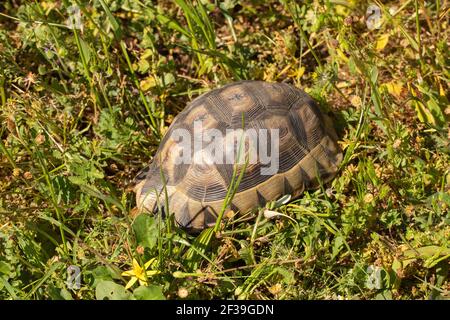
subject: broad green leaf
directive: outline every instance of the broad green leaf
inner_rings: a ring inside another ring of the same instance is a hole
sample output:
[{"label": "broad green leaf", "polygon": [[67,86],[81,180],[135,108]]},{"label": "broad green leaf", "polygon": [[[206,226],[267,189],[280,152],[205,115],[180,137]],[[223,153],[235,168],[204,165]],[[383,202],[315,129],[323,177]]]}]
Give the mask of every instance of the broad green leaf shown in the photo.
[{"label": "broad green leaf", "polygon": [[129,293],[125,290],[124,286],[117,284],[111,281],[100,281],[96,288],[96,299],[99,300],[128,300],[130,297],[130,293]]},{"label": "broad green leaf", "polygon": [[4,261],[0,261],[0,273],[7,275],[10,273],[11,269],[9,265],[5,262]]},{"label": "broad green leaf", "polygon": [[154,218],[147,214],[140,214],[135,220],[132,227],[135,233],[136,239],[138,244],[144,247],[152,248],[157,244],[158,230],[157,225]]},{"label": "broad green leaf", "polygon": [[436,255],[440,255],[444,256],[446,255],[450,255],[450,248],[441,247],[433,245],[429,245],[431,246],[426,246],[414,249],[407,250],[403,253],[406,257],[411,258],[415,257],[422,258],[430,258]]},{"label": "broad green leaf", "polygon": [[165,300],[165,296],[163,295],[161,287],[154,285],[151,285],[147,286],[141,286],[135,289],[133,293],[133,295],[136,299],[141,300]]},{"label": "broad green leaf", "polygon": [[117,279],[119,278],[113,270],[106,266],[99,266],[90,272],[91,273],[94,280],[92,286],[95,287],[101,282],[104,281],[112,281],[113,279]]}]

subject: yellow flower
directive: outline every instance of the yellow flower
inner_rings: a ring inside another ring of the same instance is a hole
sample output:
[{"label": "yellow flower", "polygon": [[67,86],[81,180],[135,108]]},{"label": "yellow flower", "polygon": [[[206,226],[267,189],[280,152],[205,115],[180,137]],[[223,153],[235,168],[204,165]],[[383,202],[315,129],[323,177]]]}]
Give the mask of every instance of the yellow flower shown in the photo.
[{"label": "yellow flower", "polygon": [[156,275],[160,273],[160,271],[156,270],[147,270],[156,260],[156,258],[153,258],[144,264],[144,267],[141,267],[136,259],[133,259],[133,268],[130,270],[124,272],[123,271],[122,276],[132,277],[131,278],[124,289],[130,289],[138,280],[140,285],[148,285],[148,277],[150,277]]}]

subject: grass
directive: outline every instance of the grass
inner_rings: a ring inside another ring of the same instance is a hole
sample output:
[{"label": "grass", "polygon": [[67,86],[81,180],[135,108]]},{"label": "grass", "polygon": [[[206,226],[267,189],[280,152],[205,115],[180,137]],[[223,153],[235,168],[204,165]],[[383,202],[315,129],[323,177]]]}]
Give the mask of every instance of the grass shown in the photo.
[{"label": "grass", "polygon": [[[379,29],[368,30],[365,17],[367,1],[269,1],[217,2],[181,0],[156,4],[147,0],[4,1],[0,3],[0,299],[391,299],[449,299],[450,284],[448,277],[450,250],[450,134],[448,20],[446,1],[374,1],[383,15]],[[135,201],[130,186],[135,175],[151,160],[161,139],[173,119],[191,99],[213,88],[242,78],[289,82],[309,92],[334,119],[345,159],[334,181],[293,201],[270,204],[271,214],[223,212],[221,222],[197,236],[187,235],[172,223],[150,215],[133,216]],[[80,287],[67,286],[69,265],[80,267]],[[69,13],[82,23],[75,28],[68,27]],[[132,277],[142,280],[125,289]]]}]

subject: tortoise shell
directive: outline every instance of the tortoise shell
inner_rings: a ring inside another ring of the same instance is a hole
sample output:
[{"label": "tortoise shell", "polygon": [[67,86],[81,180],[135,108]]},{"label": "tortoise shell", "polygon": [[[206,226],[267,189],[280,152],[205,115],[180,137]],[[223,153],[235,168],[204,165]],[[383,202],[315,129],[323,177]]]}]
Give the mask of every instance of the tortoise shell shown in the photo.
[{"label": "tortoise shell", "polygon": [[[311,97],[301,90],[285,83],[271,83],[260,81],[242,81],[232,83],[206,93],[193,100],[174,120],[164,137],[153,160],[146,171],[138,175],[135,188],[138,211],[156,212],[161,206],[166,213],[174,213],[176,222],[184,228],[198,230],[214,224],[221,210],[234,174],[244,171],[234,196],[229,204],[229,209],[243,213],[255,208],[260,207],[287,194],[297,197],[306,189],[318,187],[320,182],[326,183],[335,176],[342,158],[337,142],[337,136],[330,120],[319,109]],[[237,132],[241,129],[246,130],[251,128],[258,133],[266,133],[266,139],[260,139],[257,148],[275,151],[278,147],[278,165],[275,171],[263,174],[263,159],[258,153],[250,164],[249,153],[255,151],[247,137],[238,141],[235,134],[229,142],[230,132]],[[195,149],[195,142],[209,129],[215,129],[215,135],[209,136],[209,141],[226,144],[228,151],[230,145],[235,152],[231,162],[224,152],[224,156],[206,149],[210,144],[204,143]],[[206,152],[224,161],[205,161],[205,158],[194,156]],[[180,148],[180,133],[185,136],[185,146],[194,146],[191,150]],[[277,136],[271,132],[277,133],[278,138],[273,145],[270,138]],[[200,132],[195,132],[195,125],[198,129],[201,124]],[[190,157],[191,161],[180,161],[181,157],[185,160]],[[239,147],[241,158],[237,158]],[[223,134],[220,140],[218,134]]]}]

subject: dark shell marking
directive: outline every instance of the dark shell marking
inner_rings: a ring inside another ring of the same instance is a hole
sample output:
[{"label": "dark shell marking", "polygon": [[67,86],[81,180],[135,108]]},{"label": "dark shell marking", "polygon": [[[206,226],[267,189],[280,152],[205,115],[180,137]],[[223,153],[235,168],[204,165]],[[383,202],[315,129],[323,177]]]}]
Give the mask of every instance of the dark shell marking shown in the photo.
[{"label": "dark shell marking", "polygon": [[306,189],[318,187],[320,180],[325,183],[333,178],[342,159],[342,155],[336,141],[337,137],[331,123],[320,111],[312,99],[303,91],[287,84],[256,81],[242,81],[230,84],[202,95],[191,102],[175,119],[162,141],[153,161],[146,174],[142,175],[135,188],[138,207],[142,210],[154,211],[157,207],[157,194],[161,193],[159,200],[160,207],[166,204],[163,185],[168,195],[169,211],[175,213],[175,219],[181,226],[191,229],[200,230],[214,223],[222,205],[232,178],[233,164],[176,164],[175,142],[170,136],[175,129],[183,128],[193,135],[193,121],[201,120],[204,129],[214,128],[225,134],[226,129],[279,129],[279,171],[274,175],[260,175],[260,163],[248,165],[229,209],[245,212],[287,194],[297,197]]}]

